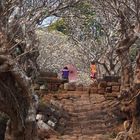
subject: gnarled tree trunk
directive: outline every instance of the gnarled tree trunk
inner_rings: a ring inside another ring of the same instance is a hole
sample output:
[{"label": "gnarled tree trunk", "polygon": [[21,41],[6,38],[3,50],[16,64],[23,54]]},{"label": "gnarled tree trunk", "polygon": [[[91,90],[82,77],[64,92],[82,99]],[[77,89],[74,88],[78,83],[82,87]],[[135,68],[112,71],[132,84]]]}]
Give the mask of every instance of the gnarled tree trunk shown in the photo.
[{"label": "gnarled tree trunk", "polygon": [[136,61],[136,66],[134,78],[134,86],[133,84],[134,89],[134,93],[136,97],[133,104],[132,109],[133,107],[132,111],[133,117],[133,121],[132,125],[133,137],[136,139],[134,140],[139,140],[140,138],[140,50],[139,50]]},{"label": "gnarled tree trunk", "polygon": [[118,46],[117,51],[121,64],[121,88],[122,92],[124,90],[129,90],[130,88],[133,84],[133,73],[132,66],[129,54],[129,48],[134,44],[137,39],[137,36],[134,36],[133,34],[131,35],[127,38],[126,38],[119,43]]},{"label": "gnarled tree trunk", "polygon": [[[121,93],[124,93],[125,95],[122,99],[122,105],[124,105],[124,110],[122,111],[129,112],[129,113],[130,116],[127,118],[131,119],[128,121],[133,122],[129,125],[131,126],[129,130],[124,133],[127,134],[129,138],[130,139],[135,140],[139,140],[140,138],[140,113],[139,109],[140,105],[140,52],[139,50],[138,55],[136,61],[136,67],[134,72],[133,72],[129,54],[129,49],[135,42],[138,38],[138,36],[133,32],[130,36],[119,43],[117,51],[118,54],[121,62],[122,68],[122,73],[121,77],[122,79],[121,83],[122,85],[121,89]],[[138,27],[139,29],[139,26]]]},{"label": "gnarled tree trunk", "polygon": [[[5,8],[1,8],[1,6],[7,6],[7,10],[10,6],[13,7],[9,3],[13,1],[8,1],[6,4],[5,1],[0,1],[0,26],[0,79],[0,111],[3,112],[8,115],[10,119],[10,123],[9,123],[6,131],[5,140],[38,140],[36,122],[35,118],[36,116],[36,112],[33,101],[32,100],[32,93],[30,89],[30,85],[27,75],[26,77],[26,72],[20,64],[20,58],[24,57],[25,59],[24,62],[34,57],[34,54],[30,54],[30,49],[28,53],[24,52],[26,54],[19,56],[13,57],[11,50],[11,49],[15,49],[19,45],[25,40],[25,37],[21,35],[23,31],[22,29],[19,21],[15,20],[9,25],[8,20],[10,13],[8,13],[8,10],[4,12]],[[27,44],[25,44],[24,49],[26,49]],[[31,50],[33,45],[31,43]],[[26,55],[30,56],[30,58],[26,58],[28,56]],[[7,13],[7,15],[3,15],[3,14]],[[20,40],[17,43],[16,40]],[[7,28],[7,24],[8,26],[10,28]],[[35,60],[35,59],[30,61],[30,62]],[[37,57],[36,55],[35,58]]]},{"label": "gnarled tree trunk", "polygon": [[37,130],[35,117],[36,115],[35,107],[34,107],[32,99],[32,95],[31,95],[28,83],[28,81],[26,81],[22,74],[17,70],[20,70],[16,68],[17,72],[15,71],[7,71],[7,69],[3,69],[6,67],[3,67],[7,61],[3,61],[6,62],[0,65],[0,75],[0,110],[8,115],[10,119],[10,123],[8,125],[6,133],[5,140],[37,140]]}]

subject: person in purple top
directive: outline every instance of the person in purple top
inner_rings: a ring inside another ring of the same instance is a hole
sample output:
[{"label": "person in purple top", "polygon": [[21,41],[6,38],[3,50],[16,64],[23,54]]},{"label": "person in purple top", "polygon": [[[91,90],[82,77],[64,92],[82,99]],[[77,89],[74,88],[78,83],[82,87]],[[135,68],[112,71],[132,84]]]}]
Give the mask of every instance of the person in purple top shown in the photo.
[{"label": "person in purple top", "polygon": [[67,82],[69,78],[69,72],[68,67],[64,67],[62,71],[62,79],[66,80]]}]

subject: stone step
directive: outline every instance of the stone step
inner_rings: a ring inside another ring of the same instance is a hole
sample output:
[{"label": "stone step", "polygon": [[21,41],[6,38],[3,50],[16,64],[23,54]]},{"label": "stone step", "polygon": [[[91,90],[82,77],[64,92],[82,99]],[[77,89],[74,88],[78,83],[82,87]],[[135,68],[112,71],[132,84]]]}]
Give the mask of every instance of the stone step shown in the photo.
[{"label": "stone step", "polygon": [[89,135],[89,136],[97,134],[105,134],[110,131],[106,130],[108,129],[104,130],[106,129],[100,129],[102,128],[97,129],[93,128],[95,129],[87,128],[83,128],[85,129],[76,129],[78,130],[74,129],[73,132],[71,129],[71,131],[68,129],[66,129],[64,133],[67,135],[80,134],[85,135]]},{"label": "stone step", "polygon": [[[118,103],[110,100],[106,100],[104,96],[103,95],[95,94],[89,94],[88,91],[67,91],[66,93],[62,93],[54,95],[55,96],[50,96],[50,100],[48,97],[48,101],[54,100],[54,104],[56,104],[56,106],[60,106],[68,113],[69,119],[65,121],[65,125],[62,130],[61,132],[59,128],[60,126],[59,125],[57,131],[65,135],[56,139],[58,138],[50,139],[53,140],[79,140],[88,140],[88,138],[92,140],[92,137],[88,137],[88,136],[92,136],[96,134],[104,134],[108,133],[112,131],[113,125],[117,125],[117,121],[111,113],[111,112],[115,110],[118,105]],[[87,137],[85,136],[88,135]],[[84,138],[86,139],[81,139]]]},{"label": "stone step", "polygon": [[71,95],[75,95],[76,96],[85,94],[89,94],[88,91],[63,91],[60,93],[58,94],[63,96],[66,95],[64,96]]},{"label": "stone step", "polygon": [[96,134],[90,136],[88,135],[82,135],[84,134],[78,135],[73,135],[75,134],[71,135],[66,135],[55,137],[53,136],[47,140],[112,140],[108,135],[104,135],[98,134],[94,135]]}]

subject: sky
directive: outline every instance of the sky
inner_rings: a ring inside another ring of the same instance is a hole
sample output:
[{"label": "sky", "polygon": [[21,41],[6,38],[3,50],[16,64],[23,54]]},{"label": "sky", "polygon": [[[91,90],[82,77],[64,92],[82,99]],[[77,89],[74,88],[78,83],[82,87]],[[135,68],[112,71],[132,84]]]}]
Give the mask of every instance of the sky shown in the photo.
[{"label": "sky", "polygon": [[45,19],[44,20],[41,25],[38,26],[40,27],[46,27],[50,25],[51,23],[55,22],[58,18],[59,17],[51,16],[49,17],[48,17]]}]

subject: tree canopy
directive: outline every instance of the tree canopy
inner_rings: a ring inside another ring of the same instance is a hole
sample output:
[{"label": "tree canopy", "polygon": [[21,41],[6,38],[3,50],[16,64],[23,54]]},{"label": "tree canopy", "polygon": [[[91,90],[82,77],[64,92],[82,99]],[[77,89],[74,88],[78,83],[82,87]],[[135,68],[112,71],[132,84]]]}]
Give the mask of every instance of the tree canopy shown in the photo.
[{"label": "tree canopy", "polygon": [[102,66],[106,75],[121,75],[121,81],[120,102],[124,105],[124,100],[128,101],[125,106],[129,106],[129,111],[132,115],[130,119],[132,120],[131,127],[133,131],[131,139],[136,139],[135,137],[139,132],[139,109],[140,69],[140,52],[139,48],[140,28],[140,0],[64,0],[1,0],[0,3],[0,102],[0,110],[5,113],[10,117],[11,121],[9,124],[9,128],[13,128],[10,133],[12,140],[36,140],[37,139],[35,116],[36,111],[34,103],[32,99],[33,92],[32,85],[38,73],[39,69],[37,62],[37,59],[39,55],[39,49],[38,51],[39,42],[35,31],[45,18],[52,16],[56,16],[58,19],[48,27],[48,30],[57,30],[68,36],[70,40],[81,54],[81,60],[85,61],[86,66],[89,67],[90,61],[93,60],[98,64]]}]

